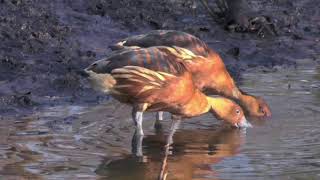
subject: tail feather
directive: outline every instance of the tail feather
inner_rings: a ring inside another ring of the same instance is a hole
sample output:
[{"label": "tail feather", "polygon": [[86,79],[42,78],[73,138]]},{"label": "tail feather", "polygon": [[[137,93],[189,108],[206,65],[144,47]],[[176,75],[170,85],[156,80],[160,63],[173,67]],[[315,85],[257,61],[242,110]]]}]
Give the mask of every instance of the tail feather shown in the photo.
[{"label": "tail feather", "polygon": [[109,74],[99,74],[89,70],[86,70],[86,73],[89,74],[89,78],[88,78],[91,85],[95,90],[100,91],[105,93],[109,93],[113,88],[116,83],[116,81],[114,77]]}]

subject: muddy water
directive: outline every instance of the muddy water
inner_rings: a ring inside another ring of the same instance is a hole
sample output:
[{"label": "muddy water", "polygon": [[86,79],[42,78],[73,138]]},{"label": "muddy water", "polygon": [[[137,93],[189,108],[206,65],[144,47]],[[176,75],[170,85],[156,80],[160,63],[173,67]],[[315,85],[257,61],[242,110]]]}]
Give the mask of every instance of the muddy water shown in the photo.
[{"label": "muddy water", "polygon": [[[173,142],[168,151],[166,175],[168,179],[298,179],[320,179],[320,82],[320,69],[314,66],[298,65],[298,69],[280,70],[271,73],[249,72],[243,75],[242,89],[258,95],[263,95],[270,104],[273,114],[271,119],[264,121],[253,121],[254,128],[243,130],[232,129],[223,126],[209,115],[199,117],[183,122],[173,137]],[[169,116],[162,123],[162,128],[153,129],[154,114],[146,114],[144,122],[145,135],[142,146],[143,156],[137,157],[131,152],[136,148],[132,145],[133,131],[129,108],[111,100],[102,105],[88,105],[78,106],[64,105],[43,108],[31,116],[19,117],[2,117],[0,124],[0,176],[5,179],[140,179],[154,179],[158,177],[165,154],[164,149],[170,125]]]}]

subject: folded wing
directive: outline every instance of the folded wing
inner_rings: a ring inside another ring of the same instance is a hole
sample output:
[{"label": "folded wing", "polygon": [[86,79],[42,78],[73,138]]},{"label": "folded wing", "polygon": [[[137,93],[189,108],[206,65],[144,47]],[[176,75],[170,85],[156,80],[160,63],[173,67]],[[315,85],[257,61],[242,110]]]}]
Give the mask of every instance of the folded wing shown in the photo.
[{"label": "folded wing", "polygon": [[111,76],[115,79],[116,83],[113,87],[113,89],[116,93],[124,95],[129,97],[136,101],[150,102],[153,101],[161,95],[166,92],[167,85],[170,84],[170,80],[177,78],[176,76],[163,72],[158,72],[147,69],[142,67],[134,66],[123,66],[125,67],[115,69],[111,71]]},{"label": "folded wing", "polygon": [[206,43],[201,40],[198,38],[190,34],[184,32],[171,30],[156,30],[145,34],[133,36],[127,38],[109,47],[113,50],[116,50],[128,48],[133,47],[141,47],[145,48],[155,46],[176,46],[184,48],[189,50],[198,55],[206,57],[208,56],[210,50]]},{"label": "folded wing", "polygon": [[203,58],[202,56],[198,56],[193,53],[187,49],[179,47],[155,46],[156,47],[142,48],[138,48],[123,50],[121,50],[105,59],[100,60],[93,64],[88,68],[96,73],[110,73],[113,69],[120,68],[126,66],[137,66],[142,67],[156,71],[166,72],[175,75],[180,75],[184,73],[186,69],[185,61],[194,59]]}]

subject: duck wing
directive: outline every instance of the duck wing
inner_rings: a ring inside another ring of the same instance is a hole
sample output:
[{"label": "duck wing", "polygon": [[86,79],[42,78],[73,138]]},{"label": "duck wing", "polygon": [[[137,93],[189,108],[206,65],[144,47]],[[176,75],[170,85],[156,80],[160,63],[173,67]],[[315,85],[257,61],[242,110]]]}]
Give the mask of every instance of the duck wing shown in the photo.
[{"label": "duck wing", "polygon": [[[176,103],[181,99],[184,93],[184,99],[188,99],[188,94],[192,95],[192,91],[189,90],[195,87],[190,86],[185,83],[192,83],[191,77],[188,82],[183,80],[182,76],[178,76],[164,72],[156,71],[151,70],[143,67],[135,66],[123,66],[125,67],[118,68],[111,71],[111,75],[114,79],[116,83],[114,85],[112,91],[115,94],[126,96],[129,100],[129,101],[137,103],[137,102],[150,103],[152,104],[157,103],[162,105]],[[175,89],[179,89],[179,92],[174,92]],[[175,93],[180,93],[176,95]]]},{"label": "duck wing", "polygon": [[96,73],[110,73],[112,70],[126,66],[137,66],[146,68],[155,71],[159,71],[164,72],[175,75],[181,75],[186,71],[186,67],[185,62],[191,60],[204,57],[195,55],[194,53],[186,49],[180,47],[154,46],[156,47],[142,48],[137,48],[131,49],[121,50],[117,53],[115,53],[108,57],[104,59],[98,61],[90,65],[87,69],[92,71]]},{"label": "duck wing", "polygon": [[176,46],[184,48],[189,50],[196,54],[205,57],[209,56],[208,55],[210,50],[206,43],[201,40],[198,38],[190,34],[184,32],[172,30],[156,30],[148,33],[129,37],[120,41],[113,45],[109,46],[112,50],[117,50],[134,47],[143,47],[145,48],[155,46]]}]

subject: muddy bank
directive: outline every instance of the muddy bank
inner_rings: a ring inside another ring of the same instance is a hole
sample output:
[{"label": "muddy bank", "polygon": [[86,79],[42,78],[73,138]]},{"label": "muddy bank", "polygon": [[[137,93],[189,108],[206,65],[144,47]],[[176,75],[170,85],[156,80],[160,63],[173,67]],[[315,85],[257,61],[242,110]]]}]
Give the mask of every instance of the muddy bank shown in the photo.
[{"label": "muddy bank", "polygon": [[271,16],[277,26],[278,36],[261,39],[255,34],[227,32],[222,26],[212,19],[198,2],[190,1],[170,0],[161,2],[154,0],[147,1],[143,0],[135,1],[123,0],[119,1],[95,0],[91,1],[79,0],[75,1],[67,0],[63,1],[35,0],[0,0],[0,114],[13,114],[17,112],[26,112],[37,109],[40,105],[50,105],[80,103],[97,103],[104,101],[109,98],[92,91],[79,72],[90,63],[104,56],[110,52],[108,45],[130,35],[142,33],[155,29],[173,29],[185,31],[193,34],[204,40],[221,54],[235,78],[239,80],[241,72],[253,68],[263,71],[276,71],[280,68],[294,67],[297,59],[305,59],[306,63],[319,64],[320,40],[320,6],[316,0],[294,1],[285,0],[271,1],[248,1],[251,10]]}]

